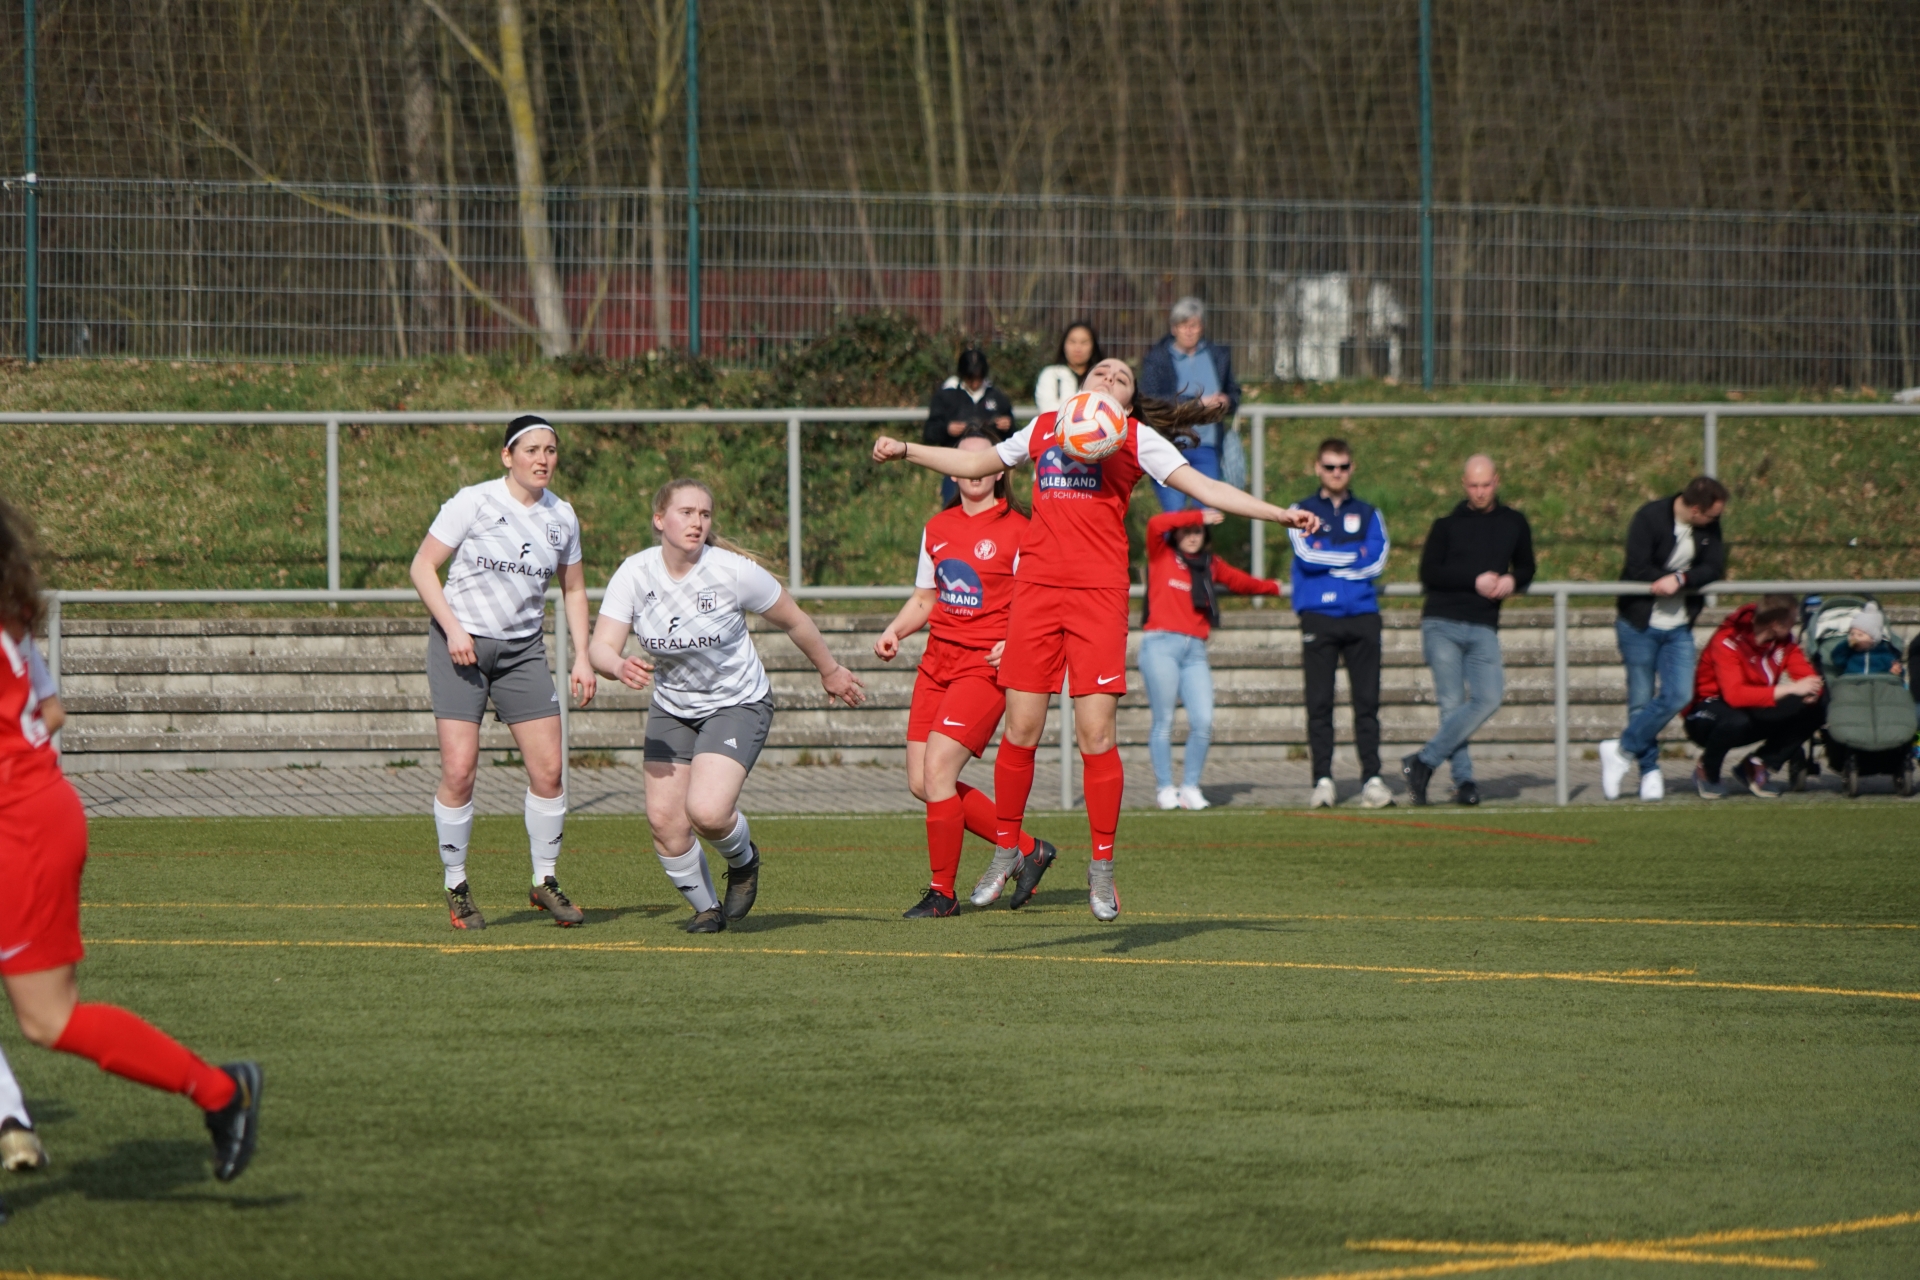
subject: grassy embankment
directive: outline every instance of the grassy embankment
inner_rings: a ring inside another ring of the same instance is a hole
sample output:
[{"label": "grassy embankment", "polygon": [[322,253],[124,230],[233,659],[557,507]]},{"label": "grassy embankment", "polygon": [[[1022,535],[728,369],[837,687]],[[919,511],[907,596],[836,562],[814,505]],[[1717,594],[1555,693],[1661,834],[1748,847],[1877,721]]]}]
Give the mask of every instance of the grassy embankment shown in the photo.
[{"label": "grassy embankment", "polygon": [[[62,587],[324,586],[323,432],[313,427],[0,427],[10,464],[0,490],[32,512],[44,532],[50,581]],[[939,354],[930,339],[911,352],[873,350],[870,371],[846,376],[862,352],[803,353],[775,372],[724,372],[678,364],[575,368],[459,360],[377,367],[340,364],[173,365],[146,361],[0,366],[0,409],[19,410],[463,409],[898,404],[923,399]],[[1412,420],[1274,424],[1269,439],[1269,492],[1284,499],[1304,492],[1311,443],[1332,429],[1354,441],[1360,467],[1357,489],[1386,510],[1397,547],[1388,578],[1412,581],[1426,525],[1456,502],[1459,462],[1478,448],[1504,461],[1504,495],[1532,517],[1544,577],[1612,578],[1621,534],[1635,504],[1680,485],[1699,466],[1699,420],[1687,420]],[[1728,523],[1735,576],[1872,576],[1920,574],[1920,542],[1909,501],[1920,489],[1920,421],[1725,420],[1721,427],[1722,472],[1737,495]],[[597,585],[650,537],[645,513],[653,488],[671,474],[699,475],[715,485],[724,528],[785,569],[784,435],[777,427],[609,426],[568,430],[557,488],[584,518],[589,581]],[[408,559],[437,506],[458,487],[497,474],[495,427],[350,427],[343,432],[343,580],[347,586],[403,586]],[[873,428],[823,425],[806,432],[806,578],[816,583],[898,583],[909,579],[919,525],[933,509],[929,478],[905,467],[873,468],[865,459]],[[1726,389],[1635,385],[1564,390],[1528,386],[1445,390],[1434,398],[1518,401],[1726,400]],[[1420,393],[1379,384],[1259,388],[1262,398],[1364,403],[1416,401]],[[1246,529],[1230,521],[1220,546],[1244,564]],[[1135,494],[1135,541],[1154,503],[1145,485]],[[1745,398],[1817,399],[1788,389]]]}]

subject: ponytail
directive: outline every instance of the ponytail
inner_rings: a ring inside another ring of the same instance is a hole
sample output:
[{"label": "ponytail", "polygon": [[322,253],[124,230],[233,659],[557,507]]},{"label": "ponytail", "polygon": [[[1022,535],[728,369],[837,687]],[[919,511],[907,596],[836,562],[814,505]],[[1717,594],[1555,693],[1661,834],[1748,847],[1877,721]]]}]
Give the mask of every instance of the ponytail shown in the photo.
[{"label": "ponytail", "polygon": [[1222,420],[1229,412],[1227,405],[1209,406],[1197,398],[1179,402],[1141,395],[1136,392],[1131,417],[1163,433],[1177,448],[1186,449],[1198,444],[1199,438],[1193,427]]}]

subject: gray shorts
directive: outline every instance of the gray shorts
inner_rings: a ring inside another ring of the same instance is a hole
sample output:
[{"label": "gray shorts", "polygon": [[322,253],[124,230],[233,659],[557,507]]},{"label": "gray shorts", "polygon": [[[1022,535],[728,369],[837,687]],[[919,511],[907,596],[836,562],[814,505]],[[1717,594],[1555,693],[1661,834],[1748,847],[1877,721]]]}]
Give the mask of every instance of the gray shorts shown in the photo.
[{"label": "gray shorts", "polygon": [[645,761],[688,763],[698,754],[711,753],[731,757],[750,772],[770,733],[774,710],[771,697],[753,703],[723,708],[701,719],[687,719],[669,714],[656,706],[650,708],[646,724],[643,753]]},{"label": "gray shorts", "polygon": [[513,641],[473,635],[477,664],[457,665],[450,658],[446,634],[436,621],[430,624],[426,668],[434,718],[482,723],[490,696],[500,723],[512,724],[560,715],[557,691],[541,633]]}]

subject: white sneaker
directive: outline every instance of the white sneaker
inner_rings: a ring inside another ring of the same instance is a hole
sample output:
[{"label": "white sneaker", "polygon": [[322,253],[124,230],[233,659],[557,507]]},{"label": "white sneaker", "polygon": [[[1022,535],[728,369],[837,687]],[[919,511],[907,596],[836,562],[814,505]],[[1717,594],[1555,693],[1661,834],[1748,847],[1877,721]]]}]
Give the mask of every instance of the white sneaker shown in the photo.
[{"label": "white sneaker", "polygon": [[1360,801],[1362,809],[1376,809],[1394,806],[1395,802],[1393,795],[1379,774],[1367,779],[1362,789]]},{"label": "white sneaker", "polygon": [[1178,803],[1181,808],[1192,811],[1204,810],[1211,807],[1198,786],[1184,786],[1179,789],[1178,796]]},{"label": "white sneaker", "polygon": [[1609,800],[1619,799],[1622,780],[1633,765],[1620,751],[1618,739],[1604,740],[1599,744],[1598,751],[1601,767],[1603,796]]},{"label": "white sneaker", "polygon": [[1664,799],[1665,792],[1663,776],[1657,770],[1641,774],[1639,797],[1644,801],[1659,801]]},{"label": "white sneaker", "polygon": [[1156,795],[1157,807],[1162,810],[1173,810],[1181,807],[1179,788],[1171,786],[1158,788]]},{"label": "white sneaker", "polygon": [[1337,796],[1333,780],[1329,777],[1323,777],[1317,781],[1312,790],[1309,808],[1331,808],[1337,804]]}]

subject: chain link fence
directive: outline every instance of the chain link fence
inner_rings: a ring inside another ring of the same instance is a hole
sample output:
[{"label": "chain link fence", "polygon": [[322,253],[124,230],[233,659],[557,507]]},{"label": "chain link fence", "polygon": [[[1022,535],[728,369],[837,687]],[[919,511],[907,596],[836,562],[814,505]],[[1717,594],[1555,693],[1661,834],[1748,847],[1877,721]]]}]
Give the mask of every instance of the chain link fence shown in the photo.
[{"label": "chain link fence", "polygon": [[[1091,317],[1110,351],[1135,356],[1164,331],[1167,305],[1186,292],[1207,300],[1213,334],[1236,345],[1243,377],[1305,379],[1418,377],[1418,209],[1411,205],[717,191],[703,196],[703,350],[729,363],[753,365],[830,327],[836,312],[884,307],[973,332],[1035,332],[1045,344],[1072,317]],[[535,350],[535,317],[514,189],[55,179],[41,181],[42,352],[51,356],[135,356],[180,359],[395,358]],[[1445,206],[1436,209],[1436,372],[1446,382],[1912,386],[1920,286],[1920,217],[1884,215],[1735,214]],[[621,360],[686,343],[684,192],[552,190],[548,203],[572,349]],[[0,191],[0,351],[21,351],[22,193],[17,182]]]}]

